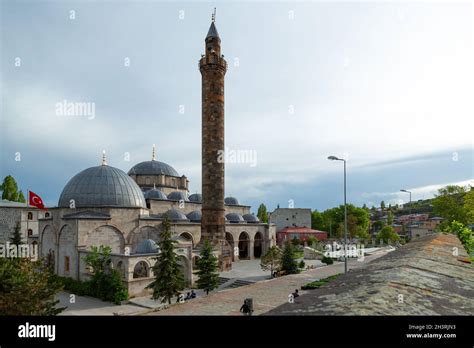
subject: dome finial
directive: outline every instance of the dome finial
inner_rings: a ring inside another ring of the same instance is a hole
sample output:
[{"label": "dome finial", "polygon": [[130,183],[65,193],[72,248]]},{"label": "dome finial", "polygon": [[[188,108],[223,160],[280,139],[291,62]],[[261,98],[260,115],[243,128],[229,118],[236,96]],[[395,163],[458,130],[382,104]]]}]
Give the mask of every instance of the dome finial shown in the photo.
[{"label": "dome finial", "polygon": [[152,161],[156,161],[156,148],[155,144],[153,144],[152,155]]},{"label": "dome finial", "polygon": [[106,151],[104,149],[102,152],[102,165],[107,165],[106,155]]},{"label": "dome finial", "polygon": [[216,12],[216,8],[214,8],[214,11],[211,18],[213,23],[214,21],[215,23]]},{"label": "dome finial", "polygon": [[153,189],[157,190],[156,189],[156,184],[154,183]]}]

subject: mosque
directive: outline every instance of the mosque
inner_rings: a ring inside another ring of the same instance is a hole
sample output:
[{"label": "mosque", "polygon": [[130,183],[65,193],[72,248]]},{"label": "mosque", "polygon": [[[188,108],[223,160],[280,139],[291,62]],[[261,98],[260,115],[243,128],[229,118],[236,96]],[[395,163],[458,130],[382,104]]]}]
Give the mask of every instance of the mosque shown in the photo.
[{"label": "mosque", "polygon": [[227,65],[220,51],[220,39],[213,19],[205,40],[206,52],[201,58],[199,64],[202,77],[202,144],[203,148],[202,173],[202,194],[189,194],[189,181],[185,175],[180,175],[171,165],[157,160],[154,146],[150,161],[138,163],[126,173],[108,164],[104,154],[100,165],[85,169],[70,179],[61,193],[57,207],[49,209],[50,214],[39,220],[38,237],[40,255],[52,257],[57,275],[86,280],[91,274],[83,259],[93,246],[107,245],[111,247],[112,266],[120,272],[131,297],[146,294],[145,288],[153,279],[152,267],[159,252],[158,244],[165,216],[170,220],[173,237],[177,242],[175,250],[179,257],[187,284],[192,285],[196,279],[193,271],[200,252],[201,243],[205,238],[212,242],[221,270],[229,270],[233,262],[258,258],[276,243],[276,225],[263,223],[249,211],[251,207],[240,203],[236,197],[224,197],[224,164],[217,160],[217,152],[224,149],[224,77]]}]

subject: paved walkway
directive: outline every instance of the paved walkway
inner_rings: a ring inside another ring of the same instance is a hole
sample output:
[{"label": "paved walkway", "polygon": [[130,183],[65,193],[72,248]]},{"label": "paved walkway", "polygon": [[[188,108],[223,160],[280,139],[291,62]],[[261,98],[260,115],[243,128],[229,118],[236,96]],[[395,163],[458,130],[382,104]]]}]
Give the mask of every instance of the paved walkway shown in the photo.
[{"label": "paved walkway", "polygon": [[[241,315],[239,310],[245,298],[252,298],[254,307],[254,315],[262,314],[276,307],[288,302],[288,296],[296,289],[309,282],[344,272],[344,263],[336,263],[336,264],[307,271],[301,273],[263,281],[250,285],[238,288],[225,290],[213,293],[208,296],[194,299],[183,304],[176,304],[166,309],[160,311],[143,313],[147,315]],[[349,269],[353,269],[363,267],[371,261],[386,254],[389,250],[385,248],[370,256],[366,256],[363,262],[358,261],[355,259],[349,259]],[[306,293],[306,291],[300,290],[300,294]]]}]

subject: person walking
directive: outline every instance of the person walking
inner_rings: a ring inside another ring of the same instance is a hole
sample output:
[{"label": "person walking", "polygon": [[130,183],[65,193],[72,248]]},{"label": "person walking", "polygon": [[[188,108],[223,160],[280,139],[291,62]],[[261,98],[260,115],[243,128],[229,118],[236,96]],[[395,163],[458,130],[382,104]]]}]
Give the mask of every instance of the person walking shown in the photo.
[{"label": "person walking", "polygon": [[244,316],[250,316],[252,311],[249,305],[247,300],[244,300],[244,302],[240,309],[240,312],[242,312]]}]

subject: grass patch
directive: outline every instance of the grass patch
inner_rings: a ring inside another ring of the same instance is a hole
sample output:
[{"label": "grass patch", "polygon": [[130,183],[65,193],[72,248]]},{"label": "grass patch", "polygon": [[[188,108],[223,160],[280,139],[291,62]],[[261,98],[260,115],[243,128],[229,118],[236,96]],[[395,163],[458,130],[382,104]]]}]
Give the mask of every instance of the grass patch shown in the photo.
[{"label": "grass patch", "polygon": [[303,258],[304,256],[304,251],[298,251],[300,250],[296,251],[295,251],[293,255],[295,259]]},{"label": "grass patch", "polygon": [[330,276],[326,278],[321,279],[316,281],[311,282],[306,284],[301,287],[302,290],[309,290],[316,289],[330,282],[338,277],[339,277],[340,274],[335,274],[337,275]]}]

